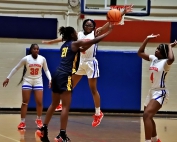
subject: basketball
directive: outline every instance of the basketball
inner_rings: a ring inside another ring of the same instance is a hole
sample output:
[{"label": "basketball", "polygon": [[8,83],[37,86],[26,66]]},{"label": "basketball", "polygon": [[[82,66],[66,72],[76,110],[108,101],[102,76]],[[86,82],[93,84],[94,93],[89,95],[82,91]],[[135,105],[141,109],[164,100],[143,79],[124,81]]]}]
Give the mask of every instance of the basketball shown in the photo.
[{"label": "basketball", "polygon": [[107,14],[107,20],[112,23],[117,25],[118,24],[119,24],[122,18],[121,12],[117,9],[112,9],[108,11]]}]

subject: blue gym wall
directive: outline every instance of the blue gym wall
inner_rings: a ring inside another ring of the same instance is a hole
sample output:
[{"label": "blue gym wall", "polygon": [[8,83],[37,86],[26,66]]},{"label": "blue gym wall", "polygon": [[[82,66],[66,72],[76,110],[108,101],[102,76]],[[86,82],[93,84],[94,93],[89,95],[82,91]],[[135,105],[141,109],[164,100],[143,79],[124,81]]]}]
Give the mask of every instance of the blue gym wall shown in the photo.
[{"label": "blue gym wall", "polygon": [[[101,106],[102,110],[118,110],[122,111],[126,110],[140,111],[141,103],[141,80],[142,60],[138,57],[136,52],[128,51],[98,51],[97,56],[99,63],[100,72],[100,76],[97,83],[98,88],[101,98]],[[94,105],[93,100],[91,93],[89,89],[87,77],[85,75],[73,91],[71,109],[78,110],[89,110],[94,109]],[[60,59],[59,49],[40,49],[40,54],[46,58],[50,72],[53,73],[59,65]],[[43,71],[44,93],[44,97],[43,102],[44,108],[48,108],[51,102],[51,91],[48,87],[48,79]],[[35,108],[34,94],[32,96],[29,104],[29,108]],[[27,49],[27,53],[28,51],[30,49]]]}]

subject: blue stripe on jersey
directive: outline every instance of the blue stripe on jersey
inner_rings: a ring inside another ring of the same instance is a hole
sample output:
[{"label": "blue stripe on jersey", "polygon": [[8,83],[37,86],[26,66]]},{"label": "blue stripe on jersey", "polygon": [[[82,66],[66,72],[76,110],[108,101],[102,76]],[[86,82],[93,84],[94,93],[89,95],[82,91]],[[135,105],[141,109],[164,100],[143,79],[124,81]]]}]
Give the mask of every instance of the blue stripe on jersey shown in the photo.
[{"label": "blue stripe on jersey", "polygon": [[96,70],[96,65],[95,60],[93,60],[94,70],[94,72],[92,78],[94,78]]},{"label": "blue stripe on jersey", "polygon": [[93,57],[97,56],[96,55],[96,51],[98,46],[97,45],[96,43],[94,47]]},{"label": "blue stripe on jersey", "polygon": [[163,78],[164,74],[164,70],[162,73],[161,79],[160,88],[164,88],[162,87],[163,85],[163,80],[164,76]]},{"label": "blue stripe on jersey", "polygon": [[164,95],[162,102],[163,105],[165,97],[166,93],[166,90],[162,90],[162,94]]},{"label": "blue stripe on jersey", "polygon": [[167,71],[164,76],[163,83],[165,88],[165,78],[167,74]]},{"label": "blue stripe on jersey", "polygon": [[167,72],[165,74],[164,70],[161,77],[161,82],[160,87],[163,88],[165,87],[165,79]]}]

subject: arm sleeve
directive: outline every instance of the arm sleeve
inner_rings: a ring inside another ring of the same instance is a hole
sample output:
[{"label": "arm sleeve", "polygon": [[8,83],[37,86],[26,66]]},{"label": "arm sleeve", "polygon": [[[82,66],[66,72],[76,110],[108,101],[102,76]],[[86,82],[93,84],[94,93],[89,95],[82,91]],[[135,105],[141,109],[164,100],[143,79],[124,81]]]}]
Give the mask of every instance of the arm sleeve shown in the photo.
[{"label": "arm sleeve", "polygon": [[26,57],[22,58],[20,62],[13,68],[7,78],[10,79],[22,66],[25,65],[26,61]]},{"label": "arm sleeve", "polygon": [[47,63],[45,58],[42,59],[44,59],[43,66],[44,71],[49,81],[51,81],[51,75],[48,69]]}]

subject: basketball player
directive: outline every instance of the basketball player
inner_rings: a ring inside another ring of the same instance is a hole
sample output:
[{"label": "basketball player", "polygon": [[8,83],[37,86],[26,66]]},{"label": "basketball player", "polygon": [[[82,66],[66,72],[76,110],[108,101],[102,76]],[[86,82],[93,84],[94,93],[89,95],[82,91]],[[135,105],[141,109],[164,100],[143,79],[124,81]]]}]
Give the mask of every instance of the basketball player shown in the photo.
[{"label": "basketball player", "polygon": [[61,98],[62,102],[62,106],[63,108],[61,113],[60,122],[60,131],[58,136],[54,139],[57,142],[61,142],[59,141],[66,142],[70,142],[70,140],[67,136],[66,134],[66,130],[68,119],[68,115],[70,107],[71,99],[71,94],[73,85],[72,82],[72,74],[76,72],[79,64],[78,63],[78,58],[81,50],[83,52],[88,49],[91,45],[99,42],[100,41],[111,32],[112,28],[111,24],[110,27],[109,31],[102,35],[92,40],[87,41],[79,40],[77,41],[78,38],[75,29],[72,27],[61,27],[59,31],[62,36],[62,40],[65,41],[60,50],[61,52],[61,59],[60,64],[58,68],[54,74],[52,76],[52,102],[49,108],[48,108],[43,127],[36,131],[36,135],[40,137],[42,142],[49,142],[47,126]]},{"label": "basketball player", "polygon": [[[87,75],[88,79],[89,86],[92,93],[95,106],[95,114],[93,117],[94,119],[92,123],[92,126],[95,127],[99,125],[103,117],[103,114],[100,109],[100,97],[99,93],[97,89],[97,79],[99,76],[99,71],[98,62],[96,58],[96,53],[98,46],[97,44],[93,44],[87,51],[81,53],[80,56],[80,64],[77,72],[72,77],[73,85],[73,89],[81,79],[83,75]],[[83,21],[83,31],[80,31],[78,34],[78,39],[88,40],[93,39],[107,30],[109,26],[109,22],[108,22],[103,26],[96,29],[96,23],[93,21],[95,20],[87,19]],[[60,38],[57,39],[49,41],[42,41],[42,43],[49,44],[60,42],[63,40]],[[122,15],[132,11],[132,9],[133,5],[130,6],[125,8],[125,9],[122,13]],[[56,111],[62,110],[62,107],[61,102],[60,100],[60,104],[57,106]]]},{"label": "basketball player", "polygon": [[42,68],[43,68],[47,77],[49,81],[49,87],[50,85],[51,79],[51,75],[48,69],[47,63],[45,58],[43,56],[39,55],[38,56],[39,50],[39,46],[36,44],[32,44],[29,51],[29,55],[28,55],[21,59],[21,60],[12,70],[6,79],[3,83],[3,87],[6,87],[8,84],[11,77],[23,66],[24,66],[23,73],[22,77],[19,83],[20,85],[22,82],[22,96],[21,115],[21,121],[19,125],[18,124],[18,129],[23,129],[26,127],[25,120],[26,115],[27,111],[27,107],[30,99],[30,95],[32,90],[34,91],[35,100],[37,105],[37,118],[35,122],[37,125],[37,127],[42,127],[43,124],[42,123],[41,117],[43,108],[42,104],[43,96],[43,89],[42,72]]},{"label": "basketball player", "polygon": [[157,136],[156,127],[155,123],[153,119],[154,116],[160,108],[161,108],[168,96],[168,91],[165,85],[165,78],[167,74],[170,69],[170,67],[174,61],[174,57],[172,49],[177,43],[175,40],[175,42],[168,45],[166,44],[161,44],[157,47],[155,51],[155,55],[149,55],[144,52],[146,45],[148,41],[159,36],[160,35],[152,35],[154,34],[147,36],[147,38],[146,38],[141,46],[138,51],[138,55],[145,60],[150,61],[151,61],[150,68],[149,67],[150,73],[150,77],[151,87],[148,95],[145,102],[143,118],[144,123],[145,135],[145,142],[161,142],[159,138]]}]

